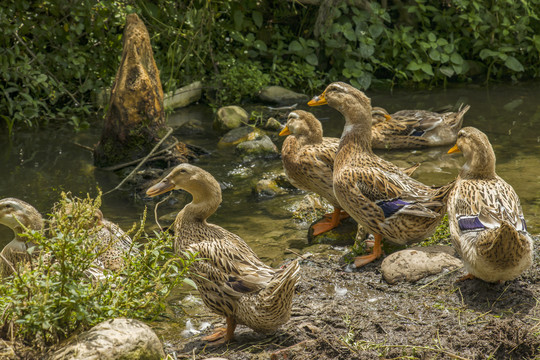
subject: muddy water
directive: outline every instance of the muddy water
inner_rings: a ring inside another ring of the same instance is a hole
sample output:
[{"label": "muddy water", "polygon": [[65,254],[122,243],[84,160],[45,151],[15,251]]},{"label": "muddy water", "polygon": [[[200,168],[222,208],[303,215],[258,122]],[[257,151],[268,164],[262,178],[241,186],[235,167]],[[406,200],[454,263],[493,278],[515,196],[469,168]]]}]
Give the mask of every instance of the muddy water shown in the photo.
[{"label": "muddy water", "polygon": [[[383,106],[391,112],[406,108],[431,109],[464,102],[472,107],[465,117],[464,125],[478,127],[489,136],[497,156],[497,173],[516,189],[521,199],[529,229],[533,233],[540,233],[540,101],[540,84],[497,86],[488,90],[483,88],[460,88],[446,90],[422,91],[399,90],[392,93],[369,92],[373,105]],[[212,153],[199,161],[198,165],[210,171],[224,186],[223,203],[211,221],[241,235],[263,259],[271,263],[278,263],[286,248],[299,249],[306,245],[306,225],[291,221],[289,208],[302,194],[283,195],[271,199],[259,198],[252,192],[253,185],[264,173],[281,170],[281,160],[258,160],[247,163],[242,162],[232,149],[217,148],[218,135],[211,130],[212,114],[209,108],[202,106],[192,106],[170,116],[170,125],[178,125],[189,119],[202,120],[205,132],[197,135],[177,135],[184,141],[203,147]],[[43,128],[36,131],[19,131],[10,143],[4,137],[0,137],[0,198],[9,196],[21,198],[36,206],[43,213],[47,213],[62,191],[70,191],[78,196],[95,195],[98,187],[106,191],[113,188],[121,179],[118,175],[93,168],[91,153],[75,144],[92,145],[98,141],[99,130],[89,130],[77,134],[59,129]],[[444,184],[455,177],[463,161],[460,155],[446,155],[447,147],[413,151],[379,151],[380,155],[403,166],[418,162],[423,164],[417,171],[418,179],[429,184]],[[126,227],[139,219],[145,204],[125,191],[118,191],[104,197],[102,209],[106,217]],[[310,108],[322,121],[326,136],[339,136],[344,122],[338,113],[327,107]],[[190,198],[185,195],[179,203],[163,207],[160,214],[175,212]],[[0,240],[2,245],[11,239],[11,233],[4,227],[0,227]],[[283,139],[274,134],[273,138],[279,148]]]}]

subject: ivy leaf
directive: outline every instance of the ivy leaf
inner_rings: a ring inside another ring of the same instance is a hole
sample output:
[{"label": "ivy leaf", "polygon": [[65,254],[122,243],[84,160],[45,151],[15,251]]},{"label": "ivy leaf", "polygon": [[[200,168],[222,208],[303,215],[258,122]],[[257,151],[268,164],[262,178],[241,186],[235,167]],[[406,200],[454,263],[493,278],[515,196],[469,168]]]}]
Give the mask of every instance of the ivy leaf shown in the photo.
[{"label": "ivy leaf", "polygon": [[420,69],[420,65],[414,61],[412,61],[408,64],[406,69],[411,71],[415,71]]},{"label": "ivy leaf", "polygon": [[494,57],[498,55],[498,52],[493,51],[489,49],[482,49],[479,54],[479,57],[483,60],[487,58],[488,57]]},{"label": "ivy leaf", "polygon": [[253,45],[255,48],[262,52],[266,52],[267,51],[267,47],[265,43],[261,40],[256,40]]},{"label": "ivy leaf", "polygon": [[428,35],[428,40],[431,42],[436,42],[437,38],[436,39],[436,35],[431,32]]},{"label": "ivy leaf", "polygon": [[360,44],[359,53],[360,51],[360,56],[364,58],[369,58],[374,52],[374,48],[372,45],[362,44],[364,43]]},{"label": "ivy leaf", "polygon": [[439,70],[442,74],[448,77],[450,77],[454,75],[454,70],[452,68],[445,66],[441,67],[440,66]]},{"label": "ivy leaf", "polygon": [[316,55],[312,53],[312,54],[307,55],[305,59],[307,63],[314,66],[318,65],[318,59]]},{"label": "ivy leaf", "polygon": [[350,41],[355,41],[356,39],[356,35],[353,29],[349,27],[348,27],[343,30],[343,33],[346,39]]},{"label": "ivy leaf", "polygon": [[524,71],[524,68],[522,64],[516,58],[512,56],[508,56],[508,57],[505,62],[505,66],[512,70],[516,72],[520,72]]},{"label": "ivy leaf", "polygon": [[428,63],[422,63],[420,66],[421,70],[425,73],[431,76],[435,75],[434,74],[432,68],[432,66]]},{"label": "ivy leaf", "polygon": [[289,51],[292,52],[297,53],[301,51],[303,49],[301,45],[297,40],[293,40],[289,45]]},{"label": "ivy leaf", "polygon": [[244,16],[243,12],[239,10],[235,10],[233,15],[235,27],[239,31],[242,27]]},{"label": "ivy leaf", "polygon": [[429,56],[432,60],[436,61],[440,61],[441,55],[439,51],[435,49],[433,49],[429,52]]},{"label": "ivy leaf", "polygon": [[253,21],[255,25],[259,28],[261,28],[263,21],[263,17],[261,13],[257,11],[253,11],[252,16]]},{"label": "ivy leaf", "polygon": [[463,64],[463,59],[460,54],[459,54],[456,52],[454,52],[450,57],[451,62],[454,64],[459,65]]},{"label": "ivy leaf", "polygon": [[373,39],[375,39],[379,37],[382,33],[384,29],[384,26],[381,24],[371,24],[373,25],[369,26],[369,32]]}]

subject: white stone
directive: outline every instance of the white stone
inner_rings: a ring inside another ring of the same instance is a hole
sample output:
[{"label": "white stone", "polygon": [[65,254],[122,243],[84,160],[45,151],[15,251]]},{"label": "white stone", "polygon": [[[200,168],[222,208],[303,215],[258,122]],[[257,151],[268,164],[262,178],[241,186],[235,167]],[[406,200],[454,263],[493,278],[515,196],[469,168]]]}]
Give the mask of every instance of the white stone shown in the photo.
[{"label": "white stone", "polygon": [[170,109],[175,109],[179,108],[184,107],[199,100],[202,94],[202,84],[199,80],[193,83],[178,89],[173,92],[170,92],[164,96],[164,107]]},{"label": "white stone", "polygon": [[409,282],[414,282],[428,276],[440,273],[445,269],[449,270],[453,270],[462,266],[462,261],[453,256],[454,250],[447,246],[438,245],[427,247],[414,247],[396,252],[386,257],[381,264],[381,269],[383,277],[388,283],[393,284],[404,281]]},{"label": "white stone", "polygon": [[157,336],[149,326],[137,320],[131,319],[119,318],[105,321],[69,341],[66,345],[53,353],[49,360],[155,360],[159,360],[165,357],[162,344]]}]

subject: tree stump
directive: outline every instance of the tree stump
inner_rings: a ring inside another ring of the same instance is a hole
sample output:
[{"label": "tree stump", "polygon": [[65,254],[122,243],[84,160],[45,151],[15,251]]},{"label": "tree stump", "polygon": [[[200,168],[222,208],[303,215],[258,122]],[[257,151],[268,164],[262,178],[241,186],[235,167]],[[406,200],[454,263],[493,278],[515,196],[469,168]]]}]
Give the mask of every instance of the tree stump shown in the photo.
[{"label": "tree stump", "polygon": [[[123,36],[123,51],[121,63],[115,78],[100,140],[94,151],[94,164],[99,167],[106,167],[143,158],[148,155],[168,130],[165,120],[163,101],[163,92],[158,69],[154,60],[149,34],[144,24],[136,14],[129,14],[126,19],[126,25]],[[179,163],[187,161],[186,154],[189,150],[182,143],[177,146],[173,147],[167,152],[170,158],[168,162]],[[171,137],[165,141],[162,147],[168,147],[177,140]]]}]

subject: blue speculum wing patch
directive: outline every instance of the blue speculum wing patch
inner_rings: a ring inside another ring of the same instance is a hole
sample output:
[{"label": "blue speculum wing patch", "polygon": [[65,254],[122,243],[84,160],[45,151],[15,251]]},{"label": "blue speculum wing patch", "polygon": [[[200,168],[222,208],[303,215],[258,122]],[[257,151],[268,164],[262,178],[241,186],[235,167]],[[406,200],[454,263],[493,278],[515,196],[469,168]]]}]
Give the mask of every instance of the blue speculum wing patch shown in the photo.
[{"label": "blue speculum wing patch", "polygon": [[527,228],[525,219],[522,217],[520,217],[521,223],[522,221],[522,226],[524,231],[527,231]]},{"label": "blue speculum wing patch", "polygon": [[383,211],[385,219],[391,216],[397,212],[405,206],[411,204],[400,199],[394,199],[392,200],[384,201],[380,201],[376,203]]},{"label": "blue speculum wing patch", "polygon": [[469,231],[480,230],[485,229],[485,227],[479,219],[478,216],[469,216],[467,217],[462,217],[458,219],[458,224],[461,231]]},{"label": "blue speculum wing patch", "polygon": [[411,136],[415,136],[419,137],[422,136],[425,132],[421,130],[415,130],[409,135]]}]

